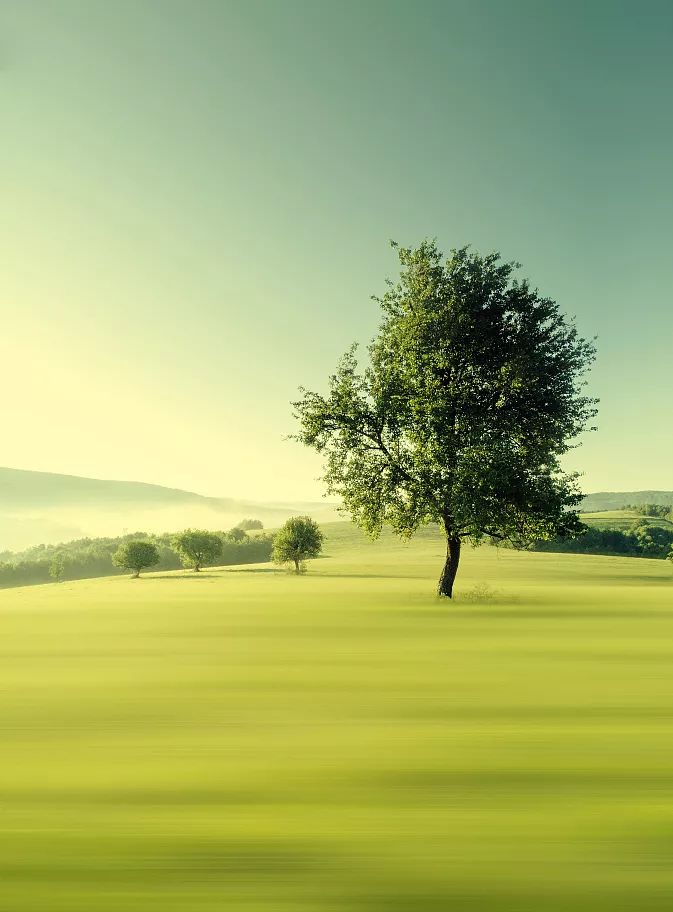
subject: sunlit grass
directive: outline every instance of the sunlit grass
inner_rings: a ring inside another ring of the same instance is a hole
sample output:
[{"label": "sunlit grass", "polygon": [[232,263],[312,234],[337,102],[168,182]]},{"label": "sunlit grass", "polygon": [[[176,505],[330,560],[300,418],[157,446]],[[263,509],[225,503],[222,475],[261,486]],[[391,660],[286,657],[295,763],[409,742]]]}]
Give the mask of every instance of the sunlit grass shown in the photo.
[{"label": "sunlit grass", "polygon": [[608,529],[629,530],[635,523],[646,523],[652,526],[658,526],[669,529],[673,527],[673,522],[665,518],[645,516],[632,510],[614,510],[581,514],[581,518],[584,523],[597,528]]},{"label": "sunlit grass", "polygon": [[261,567],[78,582],[1,592],[0,907],[4,912],[239,909],[260,912],[300,910],[481,910],[668,910],[673,889],[670,853],[673,819],[673,575],[668,561],[501,551],[489,548],[466,552],[455,603],[440,603],[432,596],[444,546],[432,532],[408,544],[389,538],[369,545],[344,524],[329,526],[326,553],[303,578]]}]

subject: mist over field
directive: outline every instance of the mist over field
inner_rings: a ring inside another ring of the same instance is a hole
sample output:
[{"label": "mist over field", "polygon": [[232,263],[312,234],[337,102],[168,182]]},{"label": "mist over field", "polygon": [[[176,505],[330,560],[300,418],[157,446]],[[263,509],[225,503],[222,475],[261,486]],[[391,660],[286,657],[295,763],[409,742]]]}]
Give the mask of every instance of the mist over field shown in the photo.
[{"label": "mist over field", "polygon": [[321,521],[329,521],[338,517],[336,505],[328,502],[258,503],[230,497],[209,497],[190,492],[137,482],[112,481],[0,468],[0,551],[17,551],[42,543],[51,544],[85,537],[118,536],[131,532],[161,533],[191,527],[222,530],[230,528],[245,517],[258,518],[266,527],[277,528],[291,515],[309,513]]},{"label": "mist over field", "polygon": [[[245,517],[260,519],[266,528],[278,528],[290,515],[309,514],[322,523],[344,518],[334,501],[266,503],[229,497],[212,497],[147,483],[93,479],[67,475],[27,471],[0,467],[0,551],[19,551],[38,544],[54,544],[84,537],[119,536],[132,532],[162,533],[188,527],[228,530]],[[606,492],[586,494],[580,508],[586,512],[619,510],[626,504],[660,503],[673,505],[673,491],[638,491],[634,492]]]}]

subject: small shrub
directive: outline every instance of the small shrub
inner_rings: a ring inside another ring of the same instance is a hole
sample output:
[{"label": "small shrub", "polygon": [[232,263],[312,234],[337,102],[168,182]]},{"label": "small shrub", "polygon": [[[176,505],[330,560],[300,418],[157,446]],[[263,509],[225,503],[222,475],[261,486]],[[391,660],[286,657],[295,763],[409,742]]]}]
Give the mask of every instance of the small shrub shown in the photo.
[{"label": "small shrub", "polygon": [[483,582],[475,584],[475,586],[460,595],[460,601],[471,603],[486,603],[493,602],[497,597],[498,593],[488,584]]}]

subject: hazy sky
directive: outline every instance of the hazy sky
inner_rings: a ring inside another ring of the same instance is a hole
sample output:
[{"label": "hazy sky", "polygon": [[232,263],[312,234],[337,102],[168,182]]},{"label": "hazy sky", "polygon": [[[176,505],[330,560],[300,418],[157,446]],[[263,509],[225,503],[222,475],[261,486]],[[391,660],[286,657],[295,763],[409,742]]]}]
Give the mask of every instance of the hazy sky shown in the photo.
[{"label": "hazy sky", "polygon": [[355,339],[367,341],[379,321],[371,297],[397,269],[388,238],[410,243],[434,235],[445,249],[467,243],[518,260],[541,290],[577,316],[582,331],[599,336],[599,357],[590,388],[601,397],[600,428],[572,458],[585,472],[585,489],[673,488],[673,243],[673,3],[661,2],[507,0],[452,2],[152,0],[0,0],[1,209],[0,226],[2,465],[162,483],[208,493],[280,500],[321,494],[318,459],[282,438],[294,429],[289,404],[300,384],[320,389],[340,354]]}]

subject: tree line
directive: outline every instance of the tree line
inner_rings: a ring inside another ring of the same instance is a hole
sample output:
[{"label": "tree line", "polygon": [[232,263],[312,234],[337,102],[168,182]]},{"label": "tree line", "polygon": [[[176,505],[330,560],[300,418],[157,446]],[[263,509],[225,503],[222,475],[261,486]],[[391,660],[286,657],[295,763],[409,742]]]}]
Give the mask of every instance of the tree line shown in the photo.
[{"label": "tree line", "polygon": [[[261,563],[270,561],[291,567],[298,573],[304,573],[306,560],[317,557],[322,549],[323,535],[315,521],[306,516],[291,517],[275,534],[261,532],[262,524],[259,520],[245,520],[230,530],[217,532],[189,529],[180,532],[156,535],[138,532],[116,537],[84,538],[56,545],[39,545],[18,553],[0,552],[0,588],[100,577],[129,573],[137,578],[143,570],[175,570],[183,567],[198,572],[205,566]],[[260,530],[259,534],[249,536],[247,530]]]},{"label": "tree line", "polygon": [[[117,537],[84,538],[54,545],[39,545],[19,553],[3,552],[0,556],[0,587],[17,586],[48,582],[52,580],[72,580],[121,574],[127,570],[113,560],[115,554],[129,542],[142,541],[152,545],[153,567],[157,570],[175,570],[185,565],[185,555],[175,544],[179,536],[168,533],[153,535],[141,531]],[[228,531],[207,533],[217,542],[216,552],[220,564],[254,563],[270,560],[274,537],[267,534],[250,536],[238,526]]]},{"label": "tree line", "polygon": [[537,540],[531,544],[530,549],[538,551],[617,555],[673,560],[673,528],[668,528],[639,521],[627,530],[588,528],[581,534],[573,538],[556,537],[549,540]]},{"label": "tree line", "polygon": [[638,505],[624,505],[621,510],[632,512],[643,516],[667,520],[673,522],[673,508],[669,505],[665,505],[653,503],[647,503]]}]

